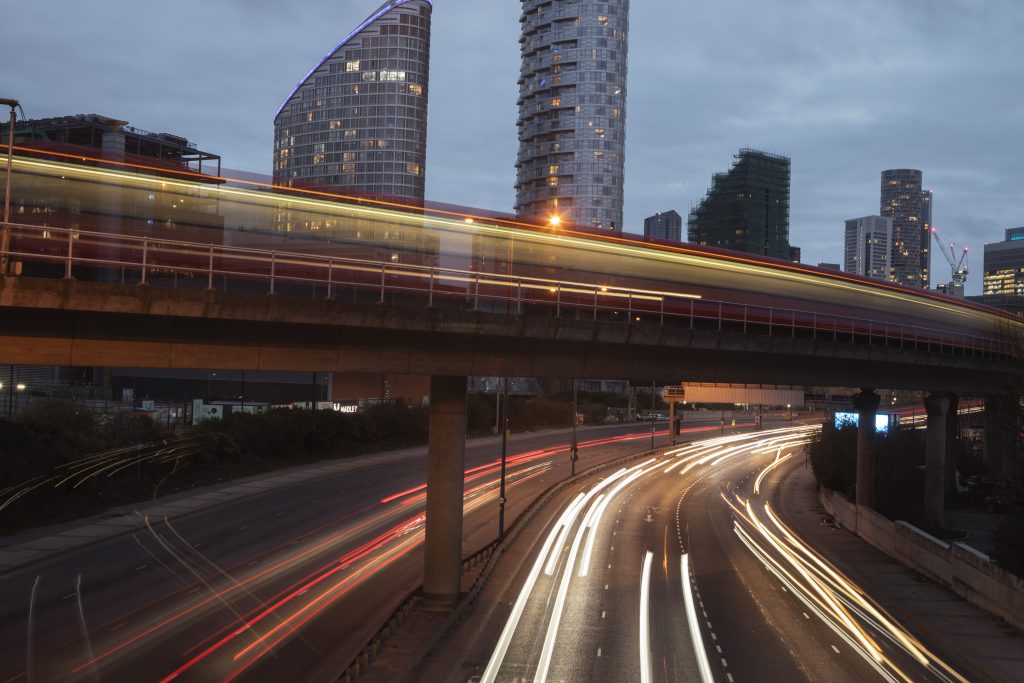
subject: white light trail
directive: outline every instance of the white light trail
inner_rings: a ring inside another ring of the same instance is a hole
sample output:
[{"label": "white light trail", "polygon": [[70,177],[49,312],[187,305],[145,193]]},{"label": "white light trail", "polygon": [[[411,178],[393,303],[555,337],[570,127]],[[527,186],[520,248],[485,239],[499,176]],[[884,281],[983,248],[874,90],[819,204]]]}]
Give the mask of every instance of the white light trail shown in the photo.
[{"label": "white light trail", "polygon": [[649,629],[649,604],[650,578],[653,553],[647,550],[643,563],[640,593],[639,643],[640,651],[640,677],[641,683],[652,683],[652,674]]},{"label": "white light trail", "polygon": [[697,661],[702,683],[714,683],[714,681],[700,629],[692,594],[689,575],[689,556],[685,552],[681,557],[681,578],[685,609],[694,652]]}]

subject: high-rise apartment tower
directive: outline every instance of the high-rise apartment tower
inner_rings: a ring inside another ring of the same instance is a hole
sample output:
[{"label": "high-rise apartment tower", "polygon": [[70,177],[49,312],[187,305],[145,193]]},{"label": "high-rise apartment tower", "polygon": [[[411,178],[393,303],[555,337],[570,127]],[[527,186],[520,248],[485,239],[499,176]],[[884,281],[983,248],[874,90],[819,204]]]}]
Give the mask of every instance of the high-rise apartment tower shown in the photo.
[{"label": "high-rise apartment tower", "polygon": [[891,280],[900,284],[927,289],[930,285],[930,249],[932,217],[932,191],[922,189],[922,171],[913,169],[892,169],[881,172],[880,215],[893,219],[891,269]]},{"label": "high-rise apartment tower", "polygon": [[427,136],[427,106],[431,11],[430,0],[389,0],[377,9],[325,57],[316,64],[288,96],[275,116],[274,156],[273,173],[276,182],[292,185],[337,187],[371,194],[423,199]]},{"label": "high-rise apartment tower", "polygon": [[688,222],[688,241],[703,245],[735,250],[787,260],[791,259],[789,235],[790,158],[751,149],[741,149],[735,157],[734,165],[727,173],[716,173],[706,196],[697,206],[692,208]]},{"label": "high-rise apartment tower", "polygon": [[674,210],[670,210],[665,212],[659,212],[654,215],[649,217],[644,220],[644,236],[650,238],[658,238],[673,241],[681,241],[682,235],[682,217]]},{"label": "high-rise apartment tower", "polygon": [[848,273],[889,281],[891,274],[891,244],[893,228],[893,219],[879,216],[866,216],[845,221],[844,262],[843,270]]},{"label": "high-rise apartment tower", "polygon": [[515,212],[540,219],[554,218],[588,226],[622,230],[628,18],[629,0],[522,0],[521,69],[519,81],[518,151]]}]

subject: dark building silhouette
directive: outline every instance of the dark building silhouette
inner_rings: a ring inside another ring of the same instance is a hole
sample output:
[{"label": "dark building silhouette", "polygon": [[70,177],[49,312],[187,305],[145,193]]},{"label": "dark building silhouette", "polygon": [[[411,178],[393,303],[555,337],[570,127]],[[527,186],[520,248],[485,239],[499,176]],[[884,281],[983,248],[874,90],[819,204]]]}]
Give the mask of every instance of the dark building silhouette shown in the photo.
[{"label": "dark building silhouette", "polygon": [[644,220],[644,236],[648,238],[656,238],[674,241],[682,241],[682,217],[674,210],[670,210],[665,212],[659,212],[654,215],[649,217]]},{"label": "dark building silhouette", "polygon": [[715,174],[706,196],[690,213],[688,223],[688,240],[693,243],[762,255],[787,260],[791,259],[789,236],[790,158],[751,149],[741,149],[735,157],[736,161],[728,172]]},{"label": "dark building silhouette", "polygon": [[897,283],[926,289],[930,287],[930,250],[932,215],[932,191],[922,189],[922,171],[914,169],[892,169],[881,172],[880,216],[893,218],[892,231],[892,251],[891,264],[892,280]]}]

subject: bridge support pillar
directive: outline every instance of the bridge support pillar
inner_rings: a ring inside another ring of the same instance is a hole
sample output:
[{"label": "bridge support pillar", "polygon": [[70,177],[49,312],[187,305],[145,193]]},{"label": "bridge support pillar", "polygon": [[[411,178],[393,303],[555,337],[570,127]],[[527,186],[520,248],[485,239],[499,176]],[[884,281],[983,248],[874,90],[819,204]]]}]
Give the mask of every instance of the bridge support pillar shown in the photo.
[{"label": "bridge support pillar", "polygon": [[427,607],[442,610],[453,609],[460,595],[464,480],[465,465],[464,461],[467,418],[466,376],[431,376],[430,383],[427,489],[424,551],[424,573],[423,596]]},{"label": "bridge support pillar", "polygon": [[676,416],[676,402],[670,398],[669,401],[669,445],[673,447],[676,443],[678,433],[677,429]]},{"label": "bridge support pillar", "polygon": [[939,393],[930,393],[924,400],[927,416],[926,441],[925,504],[925,519],[929,527],[934,530],[941,529],[944,525],[945,463],[946,458],[947,418],[951,401],[949,394]]},{"label": "bridge support pillar", "polygon": [[870,507],[874,506],[874,455],[875,417],[881,397],[869,388],[863,388],[859,394],[854,395],[853,401],[858,413],[857,458],[855,492],[856,504]]},{"label": "bridge support pillar", "polygon": [[1016,435],[1019,431],[1018,426],[1018,418],[1013,395],[1006,394],[985,397],[983,446],[984,450],[984,459],[996,482],[1002,481],[1007,474],[1007,468],[1015,451]]}]

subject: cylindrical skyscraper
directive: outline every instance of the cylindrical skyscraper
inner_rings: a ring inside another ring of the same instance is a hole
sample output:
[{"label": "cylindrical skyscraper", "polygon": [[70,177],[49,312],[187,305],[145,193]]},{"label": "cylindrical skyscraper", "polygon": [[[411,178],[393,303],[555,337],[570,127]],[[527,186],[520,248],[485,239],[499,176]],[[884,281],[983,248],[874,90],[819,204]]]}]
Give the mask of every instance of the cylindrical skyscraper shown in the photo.
[{"label": "cylindrical skyscraper", "polygon": [[290,185],[337,187],[374,194],[423,199],[427,130],[427,106],[431,8],[431,0],[388,0],[311,69],[286,99],[275,116],[274,181]]},{"label": "cylindrical skyscraper", "polygon": [[557,216],[560,220],[615,230],[622,230],[628,19],[629,0],[522,0],[521,65],[518,126],[519,151],[516,163],[516,211],[521,215],[545,219]]}]

